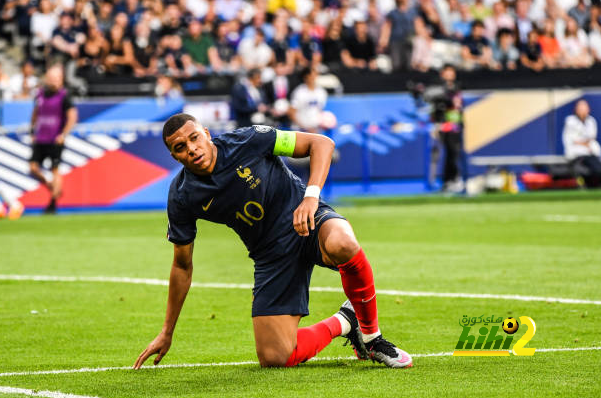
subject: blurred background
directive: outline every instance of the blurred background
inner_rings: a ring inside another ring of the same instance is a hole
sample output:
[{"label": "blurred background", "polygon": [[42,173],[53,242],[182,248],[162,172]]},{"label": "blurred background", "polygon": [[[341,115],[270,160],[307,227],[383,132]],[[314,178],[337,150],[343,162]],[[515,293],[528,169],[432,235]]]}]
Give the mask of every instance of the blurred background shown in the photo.
[{"label": "blurred background", "polygon": [[[64,182],[57,202],[59,210],[72,211],[95,209],[164,209],[169,183],[180,167],[167,153],[161,138],[162,122],[177,111],[191,113],[216,136],[239,126],[263,124],[327,135],[337,143],[337,151],[323,195],[332,200],[350,196],[449,195],[474,195],[496,191],[515,193],[528,190],[593,188],[600,184],[597,122],[601,116],[601,6],[599,0],[260,0],[254,1],[232,0],[0,0],[0,190],[3,203],[22,203],[29,212],[43,211],[51,198],[52,160],[42,159],[40,172],[46,181],[31,174],[32,143],[38,138],[32,115],[48,88],[47,72],[58,64],[71,107],[77,109],[77,120],[66,139],[57,171]],[[301,176],[308,172],[302,161],[289,165]]]}]

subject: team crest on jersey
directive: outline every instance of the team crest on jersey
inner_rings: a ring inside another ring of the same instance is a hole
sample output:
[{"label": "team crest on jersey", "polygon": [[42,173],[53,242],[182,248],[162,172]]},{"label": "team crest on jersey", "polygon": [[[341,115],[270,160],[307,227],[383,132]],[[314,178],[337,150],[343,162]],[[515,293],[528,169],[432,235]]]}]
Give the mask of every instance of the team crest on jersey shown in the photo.
[{"label": "team crest on jersey", "polygon": [[259,178],[255,178],[252,174],[251,168],[247,167],[239,166],[236,170],[237,173],[239,177],[243,179],[248,183],[250,188],[253,189],[261,183],[261,179]]},{"label": "team crest on jersey", "polygon": [[264,125],[253,125],[253,129],[254,128],[256,132],[261,133],[267,133],[272,130],[272,127]]}]

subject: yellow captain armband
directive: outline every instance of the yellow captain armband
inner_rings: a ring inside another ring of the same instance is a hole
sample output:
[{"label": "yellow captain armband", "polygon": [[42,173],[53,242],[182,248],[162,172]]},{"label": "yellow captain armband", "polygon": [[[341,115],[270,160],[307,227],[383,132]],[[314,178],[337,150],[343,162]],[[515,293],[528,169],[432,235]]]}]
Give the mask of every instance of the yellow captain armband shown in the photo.
[{"label": "yellow captain armband", "polygon": [[290,157],[293,155],[296,143],[296,131],[285,131],[276,129],[276,138],[274,147],[273,154],[277,156],[286,156]]}]

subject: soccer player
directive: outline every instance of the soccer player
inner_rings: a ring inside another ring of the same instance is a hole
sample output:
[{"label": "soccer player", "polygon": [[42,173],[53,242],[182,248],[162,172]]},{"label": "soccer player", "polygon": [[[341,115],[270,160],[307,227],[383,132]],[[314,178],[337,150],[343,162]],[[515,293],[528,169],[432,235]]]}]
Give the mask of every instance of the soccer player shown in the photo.
[{"label": "soccer player", "polygon": [[[359,359],[370,359],[398,368],[412,366],[412,357],[383,338],[378,325],[376,298],[372,269],[348,222],[318,198],[330,166],[334,144],[329,138],[320,135],[279,130],[266,126],[245,127],[213,138],[190,114],[176,114],[166,122],[163,129],[163,139],[171,154],[184,167],[171,184],[168,199],[168,238],[174,245],[174,257],[171,270],[165,322],[161,331],[136,360],[134,368],[138,370],[151,355],[158,354],[153,363],[158,364],[170,348],[175,325],[191,283],[193,265],[192,258],[197,218],[228,225],[241,237],[255,263],[252,313],[257,355],[261,366],[294,366],[311,358],[324,348],[338,335],[349,339]],[[344,291],[348,299],[336,314],[312,326],[298,328],[300,318],[308,314],[309,283],[314,263],[340,272]],[[310,156],[310,174],[307,188],[283,163],[279,155],[297,157]]]}]

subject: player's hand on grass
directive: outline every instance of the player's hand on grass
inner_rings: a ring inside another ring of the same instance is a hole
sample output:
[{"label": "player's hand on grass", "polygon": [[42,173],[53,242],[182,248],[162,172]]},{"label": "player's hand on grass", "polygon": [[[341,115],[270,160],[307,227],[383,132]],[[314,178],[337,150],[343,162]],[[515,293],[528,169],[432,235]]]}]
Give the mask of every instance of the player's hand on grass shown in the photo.
[{"label": "player's hand on grass", "polygon": [[148,346],[139,356],[136,361],[133,367],[135,369],[139,369],[146,360],[151,356],[155,354],[158,354],[154,360],[154,365],[158,365],[161,360],[167,353],[171,345],[172,339],[171,335],[166,334],[165,332],[161,332]]},{"label": "player's hand on grass", "polygon": [[315,227],[315,221],[314,216],[317,210],[318,206],[318,199],[313,197],[305,197],[303,200],[294,212],[293,217],[293,225],[296,232],[301,236],[309,236],[309,228],[314,231]]}]

